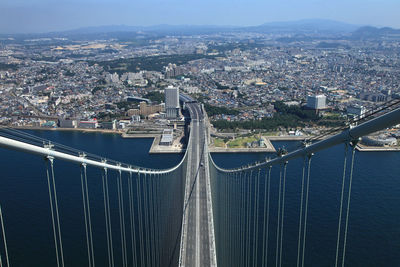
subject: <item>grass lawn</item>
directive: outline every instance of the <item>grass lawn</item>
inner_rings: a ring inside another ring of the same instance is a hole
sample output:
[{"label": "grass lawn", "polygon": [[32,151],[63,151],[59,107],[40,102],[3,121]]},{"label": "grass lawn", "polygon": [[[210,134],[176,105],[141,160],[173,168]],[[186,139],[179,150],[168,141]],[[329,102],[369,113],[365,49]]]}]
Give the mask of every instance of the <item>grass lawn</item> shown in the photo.
[{"label": "grass lawn", "polygon": [[229,148],[246,148],[246,144],[258,140],[256,137],[242,137],[228,142],[227,144]]},{"label": "grass lawn", "polygon": [[225,148],[225,144],[223,140],[222,139],[214,138],[213,140],[215,148],[216,147],[218,147]]}]

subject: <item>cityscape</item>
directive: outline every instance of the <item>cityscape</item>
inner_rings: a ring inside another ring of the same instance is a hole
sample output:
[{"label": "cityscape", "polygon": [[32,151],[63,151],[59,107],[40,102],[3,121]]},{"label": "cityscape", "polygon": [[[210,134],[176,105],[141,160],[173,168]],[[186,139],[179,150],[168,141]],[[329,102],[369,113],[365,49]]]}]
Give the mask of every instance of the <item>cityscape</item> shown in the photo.
[{"label": "cityscape", "polygon": [[0,6],[0,266],[49,267],[81,266],[96,267],[165,267],[400,266],[400,196],[400,21],[398,17],[400,2],[392,0],[325,0],[236,1],[122,0],[3,0]]},{"label": "cityscape", "polygon": [[[400,30],[361,27],[351,32],[338,32],[285,33],[253,29],[228,30],[221,28],[202,34],[183,34],[143,32],[113,32],[108,39],[95,34],[88,38],[83,34],[54,33],[50,35],[30,35],[4,36],[1,40],[0,63],[0,95],[1,99],[0,122],[3,126],[21,127],[110,129],[132,134],[155,131],[160,133],[169,126],[174,118],[166,105],[165,89],[172,87],[204,104],[215,133],[217,146],[228,147],[220,136],[234,138],[234,134],[248,135],[255,131],[273,135],[317,135],[327,129],[345,124],[351,117],[362,117],[365,112],[385,102],[400,98],[399,83],[399,48]],[[394,145],[392,138],[400,137],[399,131],[383,132],[383,139]],[[312,97],[324,97],[318,105],[312,104]],[[282,105],[292,108],[282,112]],[[219,136],[219,132],[232,134]]]}]

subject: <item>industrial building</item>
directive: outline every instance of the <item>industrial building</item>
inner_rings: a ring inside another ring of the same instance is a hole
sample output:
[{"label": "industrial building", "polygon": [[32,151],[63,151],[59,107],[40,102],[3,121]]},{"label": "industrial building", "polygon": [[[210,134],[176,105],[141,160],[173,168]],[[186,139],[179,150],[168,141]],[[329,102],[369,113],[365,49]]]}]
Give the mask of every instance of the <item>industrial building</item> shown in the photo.
[{"label": "industrial building", "polygon": [[385,147],[389,146],[393,146],[397,145],[397,139],[393,137],[390,137],[382,135],[380,136],[366,136],[362,138],[362,143],[368,146]]},{"label": "industrial building", "polygon": [[168,146],[172,145],[173,141],[173,129],[164,129],[163,132],[160,142],[160,145],[167,146]]}]

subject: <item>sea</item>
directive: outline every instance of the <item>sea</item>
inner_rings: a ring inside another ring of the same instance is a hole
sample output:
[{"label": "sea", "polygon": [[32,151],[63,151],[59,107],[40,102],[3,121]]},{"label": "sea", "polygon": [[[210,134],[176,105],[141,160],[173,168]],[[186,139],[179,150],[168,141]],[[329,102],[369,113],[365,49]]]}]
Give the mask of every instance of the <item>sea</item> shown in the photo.
[{"label": "sea", "polygon": [[[355,156],[354,174],[351,197],[346,255],[346,266],[400,266],[400,152],[357,152]],[[0,203],[3,213],[11,266],[56,266],[54,244],[45,163],[43,157],[0,148]],[[344,144],[317,153],[312,159],[306,241],[305,266],[334,266],[344,157]],[[52,131],[27,131],[37,136],[87,152],[137,166],[161,169],[172,167],[179,163],[184,155],[178,154],[148,154],[153,139],[126,139],[116,134]],[[87,266],[87,256],[79,166],[75,164],[55,160],[55,170],[65,262],[65,266]],[[297,257],[297,243],[299,223],[302,159],[288,162],[287,171],[283,249],[283,266],[295,266]],[[96,266],[107,266],[101,174],[99,170],[88,168],[89,195],[92,213]],[[227,153],[211,155],[217,165],[226,168],[232,168],[274,156],[270,154],[258,153]],[[276,227],[279,171],[278,167],[273,169],[271,189],[271,231]],[[299,142],[274,142],[274,147],[284,147],[289,151],[299,148]],[[112,213],[112,222],[118,225],[118,213],[117,204],[115,200],[111,203]],[[274,257],[274,252],[269,252],[270,257]],[[111,192],[117,190],[111,186]]]}]

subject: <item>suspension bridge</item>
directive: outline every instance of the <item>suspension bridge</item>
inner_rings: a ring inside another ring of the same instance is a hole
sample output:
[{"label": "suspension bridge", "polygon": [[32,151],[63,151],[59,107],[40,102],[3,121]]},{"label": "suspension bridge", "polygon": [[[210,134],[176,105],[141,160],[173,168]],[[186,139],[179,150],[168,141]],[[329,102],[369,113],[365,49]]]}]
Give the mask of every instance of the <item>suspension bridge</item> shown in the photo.
[{"label": "suspension bridge", "polygon": [[[298,221],[298,229],[296,237],[296,266],[318,265],[318,263],[306,262],[307,240],[309,213],[310,180],[314,169],[322,167],[313,164],[314,154],[334,146],[343,145],[343,166],[341,178],[340,206],[337,218],[336,247],[334,259],[330,266],[345,266],[349,226],[354,165],[356,158],[356,146],[361,137],[400,123],[400,110],[391,103],[372,111],[352,125],[329,132],[329,137],[319,141],[311,140],[298,149],[289,153],[282,150],[275,157],[233,169],[225,169],[216,165],[208,150],[209,141],[207,123],[203,108],[189,97],[183,96],[185,107],[190,114],[189,139],[185,155],[177,166],[164,170],[143,168],[104,158],[44,140],[30,134],[10,129],[1,129],[0,134],[0,147],[38,155],[44,158],[44,177],[47,182],[50,210],[55,264],[59,266],[69,266],[69,260],[65,253],[64,233],[58,201],[56,162],[61,161],[71,162],[79,169],[85,234],[84,239],[75,241],[85,243],[87,262],[88,267],[102,266],[285,266],[285,224],[288,219]],[[93,204],[89,198],[88,172],[97,170],[102,190],[102,202],[105,231],[106,261],[99,261],[93,230]],[[287,218],[285,213],[287,208],[287,186],[290,179],[301,179],[300,209],[298,218]],[[1,239],[0,254],[0,267],[13,267],[13,253],[7,247],[7,213],[0,208]],[[288,177],[287,169],[293,161],[301,159],[300,177]],[[110,181],[116,181],[116,196],[111,195]],[[277,181],[277,194],[272,194],[271,181]],[[112,202],[114,196],[117,200],[116,206]],[[272,208],[276,210],[276,214],[271,212]],[[271,203],[278,203],[275,208]],[[277,196],[276,202],[271,198]]]}]

